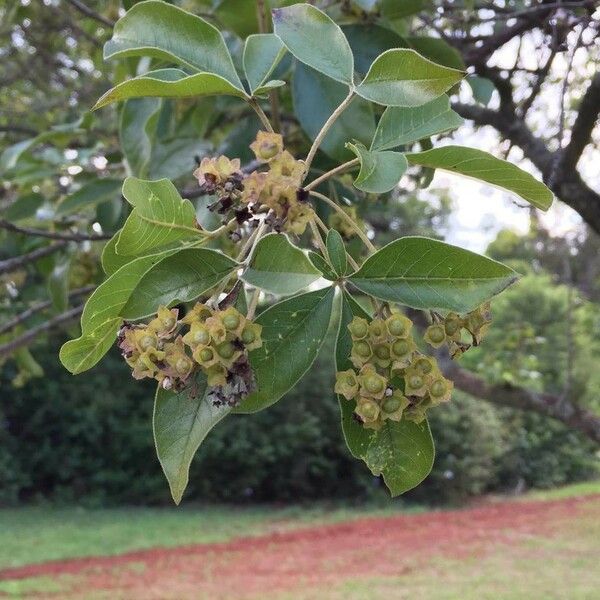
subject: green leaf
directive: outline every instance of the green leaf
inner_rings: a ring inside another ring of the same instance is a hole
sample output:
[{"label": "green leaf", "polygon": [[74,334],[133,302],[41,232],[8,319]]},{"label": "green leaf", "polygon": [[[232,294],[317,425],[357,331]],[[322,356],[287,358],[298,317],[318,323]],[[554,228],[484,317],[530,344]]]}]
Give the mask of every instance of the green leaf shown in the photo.
[{"label": "green leaf", "polygon": [[420,106],[437,98],[449,90],[452,86],[460,81],[465,74],[460,71],[442,66],[432,62],[410,49],[393,49],[385,52],[376,59],[361,84],[356,88],[356,92],[364,98],[383,105],[412,107]]},{"label": "green leaf", "polygon": [[117,254],[115,249],[121,232],[119,230],[104,246],[101,257],[101,262],[105,275],[111,275],[123,266],[134,259],[134,257],[126,257]]},{"label": "green leaf", "polygon": [[272,13],[274,28],[274,32],[288,49],[297,59],[330,78],[350,86],[353,86],[353,74],[354,68],[352,52],[345,36],[339,26],[323,12],[315,7],[307,4],[301,3],[286,8],[274,9]]},{"label": "green leaf", "polygon": [[[344,85],[330,79],[302,64],[296,64],[293,79],[293,89],[294,111],[302,128],[311,140],[315,138],[328,118],[347,96],[347,89]],[[375,130],[375,122],[372,105],[361,98],[356,98],[340,116],[323,140],[320,149],[332,158],[341,162],[348,160],[353,155],[344,147],[347,140],[357,140],[365,145],[371,143]]]},{"label": "green leaf", "polygon": [[342,26],[342,30],[347,38],[354,56],[355,69],[362,77],[367,73],[371,65],[378,56],[387,50],[398,48],[408,47],[407,43],[400,35],[388,28],[369,23],[362,23]]},{"label": "green leaf", "polygon": [[120,315],[129,320],[139,319],[154,314],[160,305],[171,306],[178,303],[192,301],[219,283],[235,271],[239,265],[224,254],[209,249],[199,248],[185,248],[167,256],[142,275],[120,310]]},{"label": "green leaf", "polygon": [[378,124],[371,146],[371,150],[386,150],[415,142],[427,137],[455,129],[463,124],[463,119],[450,108],[450,102],[448,96],[444,95],[419,107],[388,107],[384,112]]},{"label": "green leaf", "polygon": [[240,407],[236,412],[247,413],[257,412],[273,404],[292,388],[310,368],[316,358],[327,333],[332,312],[332,307],[335,289],[331,287],[289,298],[272,306],[261,314],[256,320],[262,327],[263,346],[251,352],[249,358],[257,380],[258,389],[243,401]]},{"label": "green leaf", "polygon": [[167,179],[155,181],[146,181],[129,176],[123,184],[123,195],[134,208],[124,225],[115,247],[116,254],[126,255],[143,255],[152,250],[186,239],[202,236],[202,232],[196,227],[196,216],[194,207],[190,201],[182,198],[173,183]]},{"label": "green leaf", "polygon": [[105,178],[100,179],[96,179],[84,185],[77,191],[65,197],[57,207],[56,212],[57,216],[67,215],[85,208],[92,207],[111,199],[117,195],[122,183],[120,179]]},{"label": "green leaf", "polygon": [[282,80],[270,80],[258,88],[254,92],[254,96],[259,97],[264,97],[268,95],[270,91],[286,85],[286,82]]},{"label": "green leaf", "polygon": [[489,103],[492,97],[495,87],[493,82],[487,78],[476,76],[469,76],[466,80],[472,90],[473,96],[476,101],[477,102],[485,106]]},{"label": "green leaf", "polygon": [[153,144],[156,137],[156,131],[162,103],[159,98],[139,98],[126,101],[122,107],[119,128],[120,145],[124,155],[131,174],[138,177],[147,177],[152,154]]},{"label": "green leaf", "polygon": [[342,277],[346,274],[348,267],[347,256],[344,243],[340,234],[335,229],[330,229],[327,235],[326,244],[329,261],[337,275]]},{"label": "green leaf", "polygon": [[420,484],[430,473],[433,465],[435,454],[434,445],[429,426],[426,420],[418,424],[408,421],[393,422],[388,420],[381,429],[372,438],[366,453],[363,458],[374,475],[383,475],[384,480],[393,497],[404,493]]},{"label": "green leaf", "polygon": [[156,70],[123,82],[109,90],[97,101],[92,110],[96,110],[111,103],[132,98],[149,97],[164,97],[177,98],[219,95],[230,95],[245,98],[246,93],[221,76],[211,73],[199,73],[192,75],[187,75],[183,70],[172,68]]},{"label": "green leaf", "polygon": [[402,19],[422,11],[429,4],[428,0],[381,0],[381,5],[382,15],[386,18],[392,20]]},{"label": "green leaf", "polygon": [[244,71],[252,94],[254,95],[268,79],[281,60],[285,53],[285,47],[279,38],[273,34],[255,34],[248,37],[245,42],[243,57],[243,61]]},{"label": "green leaf", "polygon": [[174,6],[161,1],[149,0],[135,5],[115,24],[112,37],[104,46],[104,59],[133,56],[149,56],[188,66],[196,71],[210,73],[220,76],[239,89],[243,88],[235,69],[229,52],[221,34],[216,28],[201,18]]},{"label": "green leaf", "polygon": [[321,255],[316,253],[312,251],[308,251],[308,255],[310,260],[315,267],[321,272],[323,277],[331,281],[335,281],[338,277],[329,264]]},{"label": "green leaf", "polygon": [[[342,428],[346,444],[354,457],[364,460],[374,475],[383,474],[384,480],[393,496],[403,493],[419,484],[431,471],[434,458],[434,445],[428,425],[426,421],[420,424],[404,421],[398,423],[387,421],[380,431],[367,430],[352,417],[355,403],[339,396]],[[354,316],[370,319],[370,317],[348,293],[344,292],[342,299],[341,317],[336,344],[336,366],[338,371],[353,368],[349,359],[352,346],[352,340],[347,327]]]},{"label": "green leaf", "polygon": [[44,202],[44,197],[38,193],[33,192],[22,196],[21,196],[5,209],[3,215],[5,219],[13,223],[18,221],[27,219],[35,216],[37,211],[42,205]]},{"label": "green leaf", "polygon": [[454,173],[481,180],[505,190],[513,192],[539,209],[546,210],[551,206],[553,199],[553,194],[546,186],[531,175],[510,162],[499,159],[488,153],[480,150],[461,146],[445,146],[418,153],[407,153],[406,157],[410,163],[432,168],[445,170]]},{"label": "green leaf", "polygon": [[291,244],[286,235],[273,233],[265,236],[259,241],[254,252],[249,265],[241,277],[246,283],[275,294],[287,295],[296,293],[305,288],[321,277],[321,272],[316,269],[302,250]]},{"label": "green leaf", "polygon": [[517,273],[505,265],[473,252],[436,240],[423,237],[404,237],[390,243],[368,258],[357,272],[348,279],[361,291],[381,299],[406,305],[417,309],[428,310],[455,311],[461,313],[469,312],[506,288],[519,278]]},{"label": "green leaf", "polygon": [[391,191],[398,183],[408,166],[407,160],[404,155],[398,152],[386,151],[368,151],[364,145],[347,143],[346,147],[353,151],[360,161],[361,169],[353,184],[356,188],[369,193],[385,193]]},{"label": "green leaf", "polygon": [[54,266],[48,278],[47,286],[53,307],[58,313],[63,312],[67,309],[68,305],[69,275],[71,264],[71,257],[63,255],[56,257]]},{"label": "green leaf", "polygon": [[73,374],[77,374],[87,370],[94,366],[108,351],[113,345],[118,332],[121,326],[122,319],[118,317],[108,320],[86,334],[76,339],[68,341],[61,347],[59,355],[60,360],[67,370]]},{"label": "green leaf", "polygon": [[232,410],[228,405],[216,407],[207,397],[208,389],[205,376],[199,372],[192,387],[179,392],[168,391],[158,386],[155,398],[153,418],[153,427],[156,450],[161,465],[169,484],[173,499],[178,505],[188,484],[190,464],[199,447],[211,429]]}]

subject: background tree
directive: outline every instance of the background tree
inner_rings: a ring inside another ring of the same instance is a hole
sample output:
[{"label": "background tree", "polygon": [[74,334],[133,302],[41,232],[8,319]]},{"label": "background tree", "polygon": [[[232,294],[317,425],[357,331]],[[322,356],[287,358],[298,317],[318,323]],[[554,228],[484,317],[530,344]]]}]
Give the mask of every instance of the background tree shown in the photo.
[{"label": "background tree", "polygon": [[[48,331],[71,325],[83,308],[81,303],[101,279],[100,256],[104,244],[128,214],[118,190],[126,173],[153,178],[166,176],[177,181],[184,195],[206,205],[200,189],[192,185],[190,175],[198,158],[218,152],[251,160],[248,147],[260,124],[250,109],[223,99],[130,101],[122,108],[97,112],[92,116],[84,112],[106,88],[139,71],[138,61],[132,58],[111,66],[101,62],[101,44],[110,37],[112,24],[131,3],[58,1],[49,6],[37,2],[5,5],[2,14],[7,89],[0,103],[0,125],[6,148],[0,159],[0,170],[5,181],[2,197],[2,255],[0,266],[3,288],[0,357],[13,357],[19,366],[18,384],[41,372],[27,348]],[[600,232],[600,197],[586,181],[586,168],[599,142],[594,128],[600,107],[600,80],[593,67],[598,48],[598,23],[593,2],[490,3],[481,8],[467,3],[413,3],[409,9],[385,0],[378,2],[323,2],[332,17],[345,28],[363,75],[374,56],[386,48],[411,46],[440,63],[468,69],[472,96],[464,89],[452,97],[455,110],[478,126],[492,127],[498,136],[500,152],[530,161],[559,199],[579,213],[589,229],[582,228],[575,237],[557,243],[541,229],[533,230],[531,241],[518,241],[530,258],[542,245],[547,251],[533,261],[593,299],[597,293],[597,276],[590,261],[565,259],[561,254],[593,257],[598,245],[595,233]],[[557,392],[554,380],[532,388],[532,381],[502,379],[489,382],[467,370],[450,364],[448,371],[463,390],[493,402],[523,408],[555,418],[600,441],[600,421],[577,395],[568,387]],[[283,128],[298,150],[307,149],[319,115],[313,99],[329,93],[321,77],[299,69],[292,89],[273,92],[265,110]],[[345,186],[338,191],[364,217],[365,227],[383,239],[416,229],[415,213],[430,210],[415,195],[415,183],[432,173],[415,170],[385,204],[373,206],[368,199]],[[238,57],[241,37],[269,27],[268,12],[249,1],[232,8],[229,2],[189,2],[179,4],[231,30],[227,42]],[[315,168],[326,171],[337,150],[334,144],[316,157]],[[443,210],[431,212],[424,222],[427,229],[447,214],[444,199],[435,200]]]}]

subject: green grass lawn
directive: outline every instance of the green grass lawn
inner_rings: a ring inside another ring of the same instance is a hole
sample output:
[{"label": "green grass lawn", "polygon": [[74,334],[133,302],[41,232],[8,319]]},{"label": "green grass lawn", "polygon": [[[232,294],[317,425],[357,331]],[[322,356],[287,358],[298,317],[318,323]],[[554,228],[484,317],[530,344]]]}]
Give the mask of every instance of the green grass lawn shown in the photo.
[{"label": "green grass lawn", "polygon": [[390,508],[363,507],[353,508],[319,505],[307,507],[297,506],[278,508],[267,506],[247,508],[243,507],[209,506],[154,508],[127,508],[101,509],[34,507],[0,510],[0,569],[51,560],[97,555],[109,555],[158,546],[175,546],[226,541],[235,538],[260,534],[275,530],[282,531],[313,524],[342,521],[366,515],[385,515],[397,510],[398,505],[390,504]]},{"label": "green grass lawn", "polygon": [[[401,503],[391,501],[386,505],[353,507],[328,505],[294,506],[282,508],[269,507],[193,506],[186,507],[91,509],[79,508],[27,507],[12,509],[0,509],[0,569],[50,560],[95,555],[108,555],[157,546],[173,546],[224,541],[234,538],[328,522],[337,522],[363,516],[379,516],[398,512],[425,510],[418,507],[407,507]],[[523,498],[546,500],[600,493],[600,482],[587,482],[553,490],[533,492]]]},{"label": "green grass lawn", "polygon": [[[313,525],[343,521],[365,516],[380,516],[425,509],[390,501],[384,506],[343,507],[330,505],[274,507],[191,506],[187,507],[99,509],[36,507],[0,510],[0,569],[51,560],[98,555],[108,555],[157,546],[173,546],[214,542]],[[437,558],[434,564],[418,568],[404,576],[377,580],[348,580],[343,584],[323,589],[319,597],[323,600],[381,600],[389,598],[418,598],[422,600],[483,600],[501,598],[505,600],[529,600],[535,598],[574,598],[586,600],[596,598],[596,584],[586,575],[596,572],[600,551],[600,524],[595,517],[574,519],[569,534],[552,538],[518,539],[509,553],[501,550],[481,558]],[[52,579],[45,577],[0,582],[0,597],[23,598],[40,591],[58,594],[72,584],[73,576],[65,575]],[[600,482],[589,482],[548,491],[536,491],[516,500],[555,500],[600,493]],[[303,600],[302,591],[288,595],[277,596],[277,600]]]}]

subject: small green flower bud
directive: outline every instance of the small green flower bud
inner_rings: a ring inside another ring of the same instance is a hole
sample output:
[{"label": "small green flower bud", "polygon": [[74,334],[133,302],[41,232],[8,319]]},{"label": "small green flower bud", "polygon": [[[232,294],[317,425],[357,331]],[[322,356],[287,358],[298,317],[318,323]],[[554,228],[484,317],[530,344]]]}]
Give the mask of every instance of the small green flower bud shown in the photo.
[{"label": "small green flower bud", "polygon": [[444,342],[446,338],[445,330],[443,326],[439,324],[433,324],[427,328],[424,337],[425,341],[432,346],[436,348],[441,346]]},{"label": "small green flower bud", "polygon": [[335,392],[344,396],[348,400],[354,398],[358,392],[359,386],[356,374],[352,369],[339,372],[336,373],[336,381],[334,389]]},{"label": "small green flower bud", "polygon": [[374,353],[377,358],[384,359],[389,359],[390,357],[390,347],[384,344],[379,344],[381,345],[376,346],[374,350]]},{"label": "small green flower bud", "polygon": [[357,355],[363,358],[369,358],[372,353],[370,345],[366,342],[362,341],[358,341],[353,347]]},{"label": "small green flower bud", "polygon": [[157,348],[157,340],[155,335],[147,334],[140,338],[139,343],[140,350],[145,351],[151,348]]},{"label": "small green flower bud", "polygon": [[405,379],[405,392],[406,396],[424,396],[427,391],[426,381],[424,376],[422,376],[415,368],[411,368],[406,371],[404,379]]},{"label": "small green flower bud", "polygon": [[442,377],[440,377],[432,381],[429,390],[430,398],[434,404],[438,404],[449,400],[452,392],[453,386],[452,382]]},{"label": "small green flower bud", "polygon": [[223,365],[219,364],[215,364],[206,369],[207,381],[208,385],[212,387],[225,385],[227,382],[227,369]]},{"label": "small green flower bud", "polygon": [[360,384],[361,394],[365,396],[377,398],[383,398],[387,384],[387,379],[383,376],[378,374],[372,365],[365,365],[361,370],[358,380]]},{"label": "small green flower bud", "polygon": [[179,358],[175,365],[175,369],[179,375],[185,375],[191,370],[192,366],[191,361],[186,358]]},{"label": "small green flower bud", "polygon": [[382,319],[374,319],[369,325],[369,332],[370,338],[373,343],[377,343],[381,342],[386,341],[387,335],[387,329],[385,323]]},{"label": "small green flower bud", "polygon": [[366,319],[358,317],[354,317],[348,326],[351,335],[354,340],[364,339],[367,335],[369,331],[369,325]]},{"label": "small green flower bud", "polygon": [[398,314],[394,314],[386,320],[386,324],[389,334],[394,337],[399,338],[404,338],[408,336],[412,327],[412,321],[406,317],[402,315]]},{"label": "small green flower bud", "polygon": [[223,317],[223,323],[226,329],[230,331],[235,329],[239,326],[240,320],[239,316],[234,314],[230,314]]},{"label": "small green flower bud", "polygon": [[214,359],[214,352],[209,348],[203,348],[199,353],[198,355],[202,362],[208,362]]},{"label": "small green flower bud", "polygon": [[250,344],[255,341],[256,337],[255,333],[254,332],[251,328],[247,327],[242,332],[241,339],[244,344]]},{"label": "small green flower bud", "polygon": [[392,413],[399,409],[401,405],[401,402],[399,398],[393,396],[385,399],[382,405],[383,412],[388,413]]},{"label": "small green flower bud", "polygon": [[231,342],[223,342],[216,347],[216,350],[219,356],[227,360],[232,358],[235,353],[235,348]]},{"label": "small green flower bud", "polygon": [[417,372],[422,375],[428,375],[433,372],[434,368],[434,362],[432,359],[422,356],[415,361],[412,365]]},{"label": "small green flower bud", "polygon": [[380,410],[378,405],[373,399],[361,397],[358,402],[355,410],[356,414],[360,416],[363,420],[363,421],[367,423],[376,421],[379,415]]},{"label": "small green flower bud", "polygon": [[447,336],[451,337],[455,336],[459,332],[462,327],[462,320],[457,313],[449,313],[446,317],[444,322],[444,326],[445,332]]},{"label": "small green flower bud", "polygon": [[391,349],[393,355],[398,358],[402,358],[413,351],[413,345],[407,340],[402,339],[393,343]]}]

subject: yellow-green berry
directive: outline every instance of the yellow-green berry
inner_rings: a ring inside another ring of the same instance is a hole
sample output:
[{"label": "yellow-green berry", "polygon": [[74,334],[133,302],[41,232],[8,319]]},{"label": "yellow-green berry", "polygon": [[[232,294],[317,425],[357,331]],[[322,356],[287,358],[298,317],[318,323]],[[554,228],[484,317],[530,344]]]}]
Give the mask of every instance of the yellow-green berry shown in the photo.
[{"label": "yellow-green berry", "polygon": [[399,338],[403,338],[407,337],[410,333],[412,325],[412,321],[406,317],[402,315],[398,314],[394,314],[386,320],[386,324],[389,334],[394,337]]},{"label": "yellow-green berry", "polygon": [[425,341],[432,346],[436,348],[441,346],[444,342],[446,338],[446,334],[443,325],[437,324],[433,324],[427,328],[424,337]]},{"label": "yellow-green berry", "polygon": [[366,337],[369,331],[369,325],[366,319],[358,317],[354,317],[348,326],[348,328],[351,334],[352,338],[356,340],[363,339]]}]

